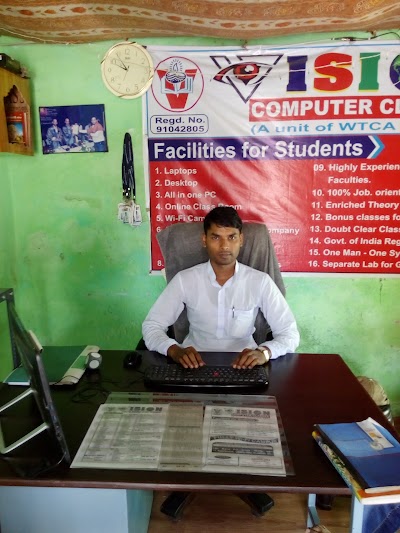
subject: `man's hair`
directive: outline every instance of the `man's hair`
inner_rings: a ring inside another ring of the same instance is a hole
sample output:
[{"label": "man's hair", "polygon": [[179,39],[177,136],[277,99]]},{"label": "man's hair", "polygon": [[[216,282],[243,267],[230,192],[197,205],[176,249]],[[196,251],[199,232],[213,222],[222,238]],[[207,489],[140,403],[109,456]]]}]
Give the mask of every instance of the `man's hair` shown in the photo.
[{"label": "man's hair", "polygon": [[213,209],[205,216],[203,226],[204,224],[204,233],[207,234],[207,232],[210,228],[213,223],[221,227],[232,227],[238,229],[241,234],[242,230],[243,224],[240,217],[237,212],[233,207],[225,206],[221,206]]}]

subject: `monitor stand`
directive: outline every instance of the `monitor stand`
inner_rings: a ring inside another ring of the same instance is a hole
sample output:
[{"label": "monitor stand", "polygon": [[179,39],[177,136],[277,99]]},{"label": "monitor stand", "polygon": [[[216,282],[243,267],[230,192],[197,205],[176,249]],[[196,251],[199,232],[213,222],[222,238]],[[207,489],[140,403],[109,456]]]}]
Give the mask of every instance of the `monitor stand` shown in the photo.
[{"label": "monitor stand", "polygon": [[[9,453],[14,450],[23,445],[31,439],[38,435],[49,428],[49,425],[44,421],[34,429],[27,433],[23,436],[17,440],[11,443],[6,446],[2,429],[0,422],[0,453],[4,455]],[[12,400],[1,406],[0,407],[0,413],[1,413],[25,399],[35,392],[33,388],[29,388]]]}]

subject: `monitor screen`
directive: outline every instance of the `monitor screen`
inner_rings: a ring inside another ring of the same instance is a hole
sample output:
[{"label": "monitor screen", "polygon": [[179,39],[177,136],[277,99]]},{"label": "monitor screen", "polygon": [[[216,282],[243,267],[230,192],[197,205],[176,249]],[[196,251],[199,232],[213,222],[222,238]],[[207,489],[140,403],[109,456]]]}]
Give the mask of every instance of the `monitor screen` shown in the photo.
[{"label": "monitor screen", "polygon": [[[18,396],[0,407],[0,453],[5,455],[21,447],[39,434],[46,433],[55,444],[59,451],[59,458],[70,464],[71,458],[64,434],[52,397],[40,353],[40,349],[34,341],[31,335],[25,328],[17,313],[13,302],[10,302],[9,309],[10,331],[22,364],[29,378],[30,386]],[[39,412],[39,424],[11,442],[6,442],[5,433],[3,425],[2,413],[31,396],[33,397]]]}]

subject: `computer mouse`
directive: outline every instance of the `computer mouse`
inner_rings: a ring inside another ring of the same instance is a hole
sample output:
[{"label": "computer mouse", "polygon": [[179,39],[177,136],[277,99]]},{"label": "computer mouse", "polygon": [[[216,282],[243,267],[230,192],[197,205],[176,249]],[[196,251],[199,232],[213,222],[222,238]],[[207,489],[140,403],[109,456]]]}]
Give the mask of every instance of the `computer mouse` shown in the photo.
[{"label": "computer mouse", "polygon": [[142,356],[139,352],[135,351],[133,351],[126,354],[123,361],[123,365],[125,368],[133,370],[139,367],[142,361]]}]

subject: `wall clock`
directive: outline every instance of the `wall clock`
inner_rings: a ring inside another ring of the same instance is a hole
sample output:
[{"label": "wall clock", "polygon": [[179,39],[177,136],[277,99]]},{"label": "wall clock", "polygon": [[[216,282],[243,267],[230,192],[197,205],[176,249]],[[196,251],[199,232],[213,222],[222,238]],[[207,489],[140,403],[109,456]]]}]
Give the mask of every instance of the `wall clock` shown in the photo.
[{"label": "wall clock", "polygon": [[133,42],[125,41],[116,44],[110,48],[102,60],[101,65],[102,78],[107,88],[114,94],[125,99],[133,99],[141,96],[150,88],[154,75],[154,68],[152,58],[145,48],[137,43]]}]

